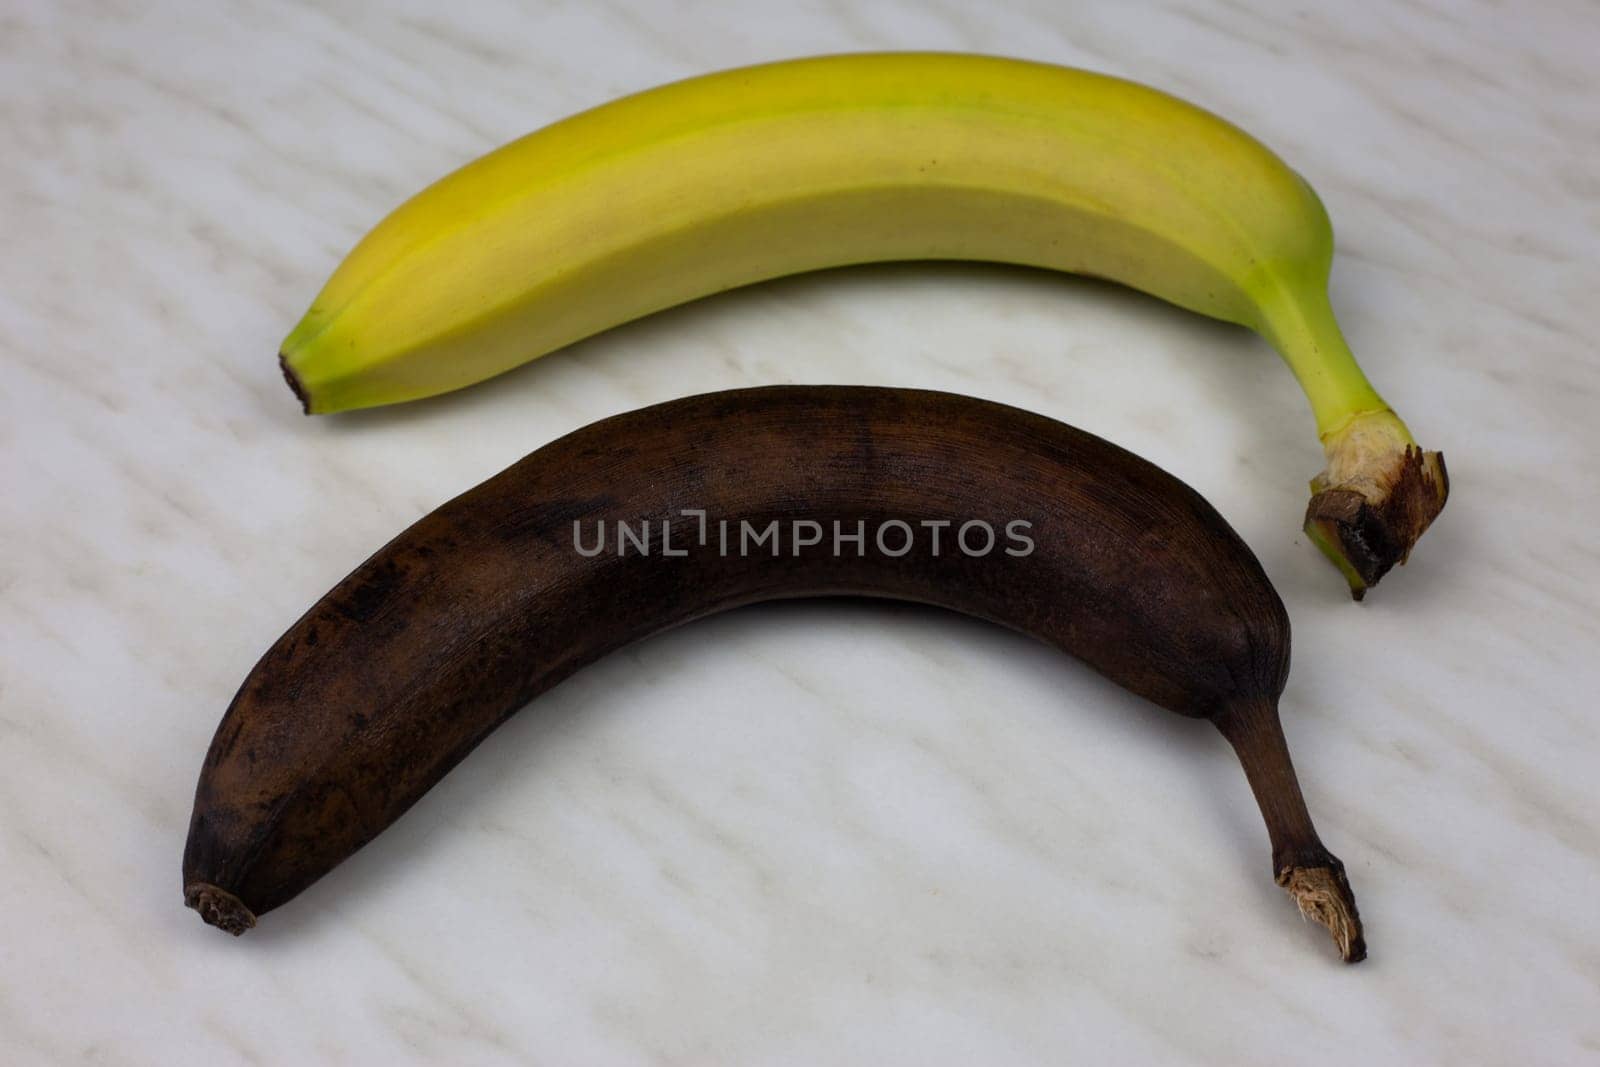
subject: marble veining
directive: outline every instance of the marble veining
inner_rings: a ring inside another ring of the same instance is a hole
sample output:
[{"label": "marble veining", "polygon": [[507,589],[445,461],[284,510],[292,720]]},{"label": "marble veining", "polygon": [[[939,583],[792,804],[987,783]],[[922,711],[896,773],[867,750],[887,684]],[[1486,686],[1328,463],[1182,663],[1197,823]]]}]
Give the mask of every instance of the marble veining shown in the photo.
[{"label": "marble veining", "polygon": [[[1137,5],[955,2],[402,4],[20,2],[0,22],[0,840],[0,1058],[9,1063],[106,1062],[673,1064],[960,1063],[1581,1063],[1600,1057],[1600,780],[1597,419],[1600,369],[1590,349],[1600,233],[1600,12],[1580,0],[1511,6],[1477,0],[1321,5],[1182,0]],[[908,384],[967,392],[1037,410],[1131,446],[1205,492],[1258,552],[1294,618],[1296,659],[1283,714],[1323,837],[1350,865],[1373,955],[1346,969],[1271,883],[1265,835],[1230,751],[1210,727],[1165,716],[1039,646],[965,619],[899,606],[789,604],[702,622],[616,655],[538,700],[368,849],[236,943],[181,907],[178,866],[195,775],[218,716],[255,657],[307,604],[408,521],[555,436],[607,414],[689,392],[784,381]],[[1411,561],[1357,608],[1297,530],[1306,481],[1321,461],[1299,391],[1262,342],[1117,288],[990,266],[893,266],[818,274],[736,292],[614,330],[484,386],[421,404],[327,420],[302,418],[277,375],[274,347],[346,248],[401,198],[480,152],[573,110],[683,75],[765,59],[827,51],[910,46],[988,51],[1090,66],[1175,90],[1253,131],[1313,180],[1336,222],[1335,306],[1369,373],[1455,475],[1452,504]]]}]

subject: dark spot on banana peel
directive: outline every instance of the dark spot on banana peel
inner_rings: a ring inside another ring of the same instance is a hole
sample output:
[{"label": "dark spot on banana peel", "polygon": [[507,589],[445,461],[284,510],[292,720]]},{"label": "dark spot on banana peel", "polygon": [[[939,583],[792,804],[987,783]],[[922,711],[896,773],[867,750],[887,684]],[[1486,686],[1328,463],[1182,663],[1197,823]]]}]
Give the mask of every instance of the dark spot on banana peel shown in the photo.
[{"label": "dark spot on banana peel", "polygon": [[[1289,664],[1289,625],[1283,606],[1251,551],[1197,492],[1135,455],[1082,431],[1019,409],[944,393],[850,387],[779,386],[690,397],[609,418],[559,439],[427,515],[355,569],[266,652],[229,705],[201,771],[184,863],[185,898],[206,920],[236,933],[297,895],[397,819],[508,716],[586,664],[630,642],[705,615],[773,598],[846,595],[894,598],[949,608],[1031,634],[1172,712],[1212,720],[1235,748],[1268,827],[1274,874],[1307,913],[1329,927],[1345,959],[1358,958],[1361,925],[1347,882],[1316,834],[1293,771],[1276,710]],[[946,528],[943,553],[887,554],[870,533],[861,551],[719,552],[717,524],[811,521],[871,531],[889,521],[1031,523],[1033,552],[970,556],[954,548],[954,526]],[[672,521],[675,538],[696,529],[681,509],[707,511],[708,545],[678,540],[687,557],[575,551],[570,523]]]},{"label": "dark spot on banana peel", "polygon": [[[366,569],[360,581],[349,585],[335,603],[338,611],[348,619],[358,622],[368,621],[381,610],[399,592],[404,593],[403,585],[406,575],[400,564],[391,558],[375,559],[374,564]],[[316,646],[315,627],[311,627],[305,638],[307,646]]]}]

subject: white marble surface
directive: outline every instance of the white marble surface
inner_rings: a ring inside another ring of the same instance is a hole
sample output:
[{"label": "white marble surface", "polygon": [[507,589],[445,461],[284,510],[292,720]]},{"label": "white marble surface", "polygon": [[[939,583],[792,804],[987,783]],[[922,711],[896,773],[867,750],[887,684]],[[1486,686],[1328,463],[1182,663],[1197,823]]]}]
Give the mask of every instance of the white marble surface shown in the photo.
[{"label": "white marble surface", "polygon": [[[585,1064],[1590,1063],[1600,1056],[1600,716],[1596,716],[1600,369],[1592,352],[1600,244],[1600,12],[1585,2],[1014,4],[994,13],[967,3],[291,5],[9,2],[0,26],[0,1058],[7,1062],[404,1062]],[[559,434],[606,414],[690,392],[779,381],[911,384],[973,393],[1039,410],[1130,445],[1199,487],[1252,543],[1291,610],[1297,654],[1283,714],[1324,838],[1347,861],[1368,926],[1371,960],[1346,969],[1271,883],[1265,835],[1230,751],[1208,726],[1165,717],[1040,646],[959,618],[893,607],[790,605],[709,621],[617,655],[536,702],[367,850],[238,942],[205,927],[180,904],[179,862],[195,776],[218,715],[261,649],[366,553],[427,509]],[[742,291],[622,328],[455,397],[355,417],[304,419],[279,380],[274,347],[345,249],[400,198],[481,151],[577,108],[678,76],[765,58],[885,46],[976,49],[1092,66],[1171,88],[1234,119],[1280,150],[1323,192],[1340,236],[1334,301],[1368,372],[1455,474],[1452,504],[1412,561],[1358,608],[1296,528],[1318,448],[1294,382],[1260,341],[1119,290],[1003,268],[914,266],[835,272]]]}]

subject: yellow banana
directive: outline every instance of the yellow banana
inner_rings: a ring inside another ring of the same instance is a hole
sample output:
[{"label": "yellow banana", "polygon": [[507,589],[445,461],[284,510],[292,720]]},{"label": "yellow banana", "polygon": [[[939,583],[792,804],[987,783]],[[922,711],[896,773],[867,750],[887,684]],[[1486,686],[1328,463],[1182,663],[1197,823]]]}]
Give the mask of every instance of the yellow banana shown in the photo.
[{"label": "yellow banana", "polygon": [[842,54],[775,63],[693,78],[617,100],[542,129],[476,160],[410,199],[370,232],[341,264],[281,348],[283,372],[309,412],[324,413],[420,398],[472,384],[616,324],[735,286],[817,268],[886,260],[961,259],[1018,263],[1113,279],[1199,313],[1250,327],[1280,350],[1310,399],[1329,465],[1314,482],[1306,529],[1342,571],[1357,597],[1405,555],[1445,502],[1448,481],[1440,454],[1424,453],[1362,374],[1342,337],[1326,297],[1333,238],[1325,210],[1309,185],[1266,148],[1233,125],[1167,94],[1120,79],[1038,63],[960,54]]}]

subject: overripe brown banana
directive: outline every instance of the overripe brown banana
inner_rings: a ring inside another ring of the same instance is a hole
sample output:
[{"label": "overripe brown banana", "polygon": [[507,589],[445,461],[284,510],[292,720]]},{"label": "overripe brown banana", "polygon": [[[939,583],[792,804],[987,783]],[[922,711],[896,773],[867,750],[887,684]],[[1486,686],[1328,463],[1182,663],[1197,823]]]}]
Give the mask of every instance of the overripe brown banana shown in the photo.
[{"label": "overripe brown banana", "polygon": [[782,386],[699,395],[616,416],[567,435],[426,516],[357,568],[283,635],[249,674],[222,720],[202,767],[182,871],[186,901],[208,922],[236,934],[296,895],[388,826],[511,713],[585,664],[633,640],[714,612],[769,599],[821,595],[883,596],[942,606],[1018,629],[1076,656],[1118,683],[1172,711],[1213,721],[1237,751],[1268,826],[1275,876],[1307,914],[1328,927],[1346,961],[1365,956],[1360,921],[1342,865],[1319,841],[1296,781],[1276,710],[1289,665],[1289,620],[1251,550],[1197,493],[1159,468],[1103,440],[1035,414],[949,393],[854,387]]}]

